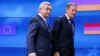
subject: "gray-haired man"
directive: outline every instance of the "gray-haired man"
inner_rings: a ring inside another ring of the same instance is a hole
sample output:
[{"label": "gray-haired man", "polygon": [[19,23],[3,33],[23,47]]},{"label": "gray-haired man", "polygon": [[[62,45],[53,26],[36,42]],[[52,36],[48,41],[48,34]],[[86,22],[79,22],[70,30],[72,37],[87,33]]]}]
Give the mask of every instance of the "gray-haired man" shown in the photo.
[{"label": "gray-haired man", "polygon": [[30,22],[30,26],[29,31],[27,43],[28,52],[28,56],[50,56],[50,54],[51,46],[50,48],[51,42],[51,33],[48,28],[47,23],[45,23],[47,17],[50,15],[51,9],[52,8],[50,3],[48,2],[42,2],[39,7],[38,11],[38,15],[34,17],[33,18]]}]

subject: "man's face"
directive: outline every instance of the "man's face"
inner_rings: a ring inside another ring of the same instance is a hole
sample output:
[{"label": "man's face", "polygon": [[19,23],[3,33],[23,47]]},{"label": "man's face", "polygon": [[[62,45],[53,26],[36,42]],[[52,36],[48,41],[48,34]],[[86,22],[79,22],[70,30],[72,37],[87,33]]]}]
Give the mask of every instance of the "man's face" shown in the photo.
[{"label": "man's face", "polygon": [[40,12],[43,16],[45,18],[49,16],[51,11],[51,6],[47,4],[44,4],[46,5],[42,5],[44,6],[40,8]]},{"label": "man's face", "polygon": [[70,18],[73,18],[74,17],[77,10],[77,6],[70,6],[68,10],[67,8],[67,13]]}]

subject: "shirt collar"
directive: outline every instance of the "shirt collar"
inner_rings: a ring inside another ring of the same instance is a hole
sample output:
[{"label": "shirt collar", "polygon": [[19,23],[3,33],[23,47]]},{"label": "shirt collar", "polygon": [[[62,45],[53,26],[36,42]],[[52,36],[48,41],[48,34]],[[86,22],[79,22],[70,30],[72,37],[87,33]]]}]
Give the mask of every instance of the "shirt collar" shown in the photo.
[{"label": "shirt collar", "polygon": [[38,13],[39,16],[42,17],[42,18],[45,22],[46,20],[42,15],[41,13]]},{"label": "shirt collar", "polygon": [[66,16],[69,21],[70,19],[70,18],[66,13],[65,16]]}]

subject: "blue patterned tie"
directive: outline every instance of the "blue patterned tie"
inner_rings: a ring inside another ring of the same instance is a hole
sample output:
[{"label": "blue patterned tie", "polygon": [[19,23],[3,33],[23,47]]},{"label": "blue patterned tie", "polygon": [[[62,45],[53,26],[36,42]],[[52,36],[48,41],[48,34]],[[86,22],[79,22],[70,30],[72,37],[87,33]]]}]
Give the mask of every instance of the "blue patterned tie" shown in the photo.
[{"label": "blue patterned tie", "polygon": [[45,22],[47,26],[48,29],[50,29],[49,25],[46,19]]}]

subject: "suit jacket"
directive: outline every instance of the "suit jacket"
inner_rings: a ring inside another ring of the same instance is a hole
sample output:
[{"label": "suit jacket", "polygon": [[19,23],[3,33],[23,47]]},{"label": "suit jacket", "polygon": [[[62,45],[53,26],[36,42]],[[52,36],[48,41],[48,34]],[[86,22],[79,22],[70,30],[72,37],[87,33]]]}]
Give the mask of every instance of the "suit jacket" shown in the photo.
[{"label": "suit jacket", "polygon": [[[74,34],[72,25],[70,24],[66,16],[65,15],[61,17],[56,20],[55,21],[53,25],[52,32],[52,45],[53,49],[52,47],[53,51],[54,52],[59,51],[61,56],[74,56],[74,39],[73,41],[74,37],[73,39]],[[72,22],[73,24],[74,26],[74,22]]]},{"label": "suit jacket", "polygon": [[30,22],[30,26],[29,31],[27,43],[28,53],[30,53],[35,52],[37,56],[49,56],[50,52],[51,36],[51,34],[48,28],[47,27],[47,26],[43,19],[38,15],[37,16],[33,18]]}]

